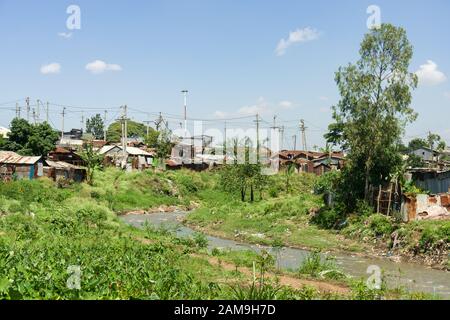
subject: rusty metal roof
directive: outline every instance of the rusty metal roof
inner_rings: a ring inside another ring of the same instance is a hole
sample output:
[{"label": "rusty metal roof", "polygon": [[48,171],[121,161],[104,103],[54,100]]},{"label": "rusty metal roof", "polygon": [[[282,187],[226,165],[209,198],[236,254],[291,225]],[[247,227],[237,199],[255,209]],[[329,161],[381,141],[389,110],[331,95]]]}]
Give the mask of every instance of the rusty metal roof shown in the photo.
[{"label": "rusty metal roof", "polygon": [[58,169],[85,169],[83,168],[66,162],[61,161],[57,161],[45,160],[46,164],[50,167]]},{"label": "rusty metal roof", "polygon": [[21,164],[30,165],[34,164],[39,161],[42,157],[40,156],[21,156],[18,154],[14,152],[8,151],[0,151],[0,164]]}]

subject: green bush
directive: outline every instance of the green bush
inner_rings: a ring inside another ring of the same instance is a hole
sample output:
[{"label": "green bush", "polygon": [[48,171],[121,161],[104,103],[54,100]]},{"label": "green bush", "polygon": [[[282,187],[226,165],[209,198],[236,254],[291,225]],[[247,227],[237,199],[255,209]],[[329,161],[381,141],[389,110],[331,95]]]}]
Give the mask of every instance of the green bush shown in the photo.
[{"label": "green bush", "polygon": [[329,229],[338,228],[339,224],[343,219],[344,215],[340,208],[338,207],[323,207],[312,217],[311,222],[317,225],[322,228]]},{"label": "green bush", "polygon": [[370,229],[374,232],[375,236],[390,236],[395,229],[396,229],[395,224],[395,223],[392,218],[389,217],[382,214],[374,214],[368,218],[368,221]]}]

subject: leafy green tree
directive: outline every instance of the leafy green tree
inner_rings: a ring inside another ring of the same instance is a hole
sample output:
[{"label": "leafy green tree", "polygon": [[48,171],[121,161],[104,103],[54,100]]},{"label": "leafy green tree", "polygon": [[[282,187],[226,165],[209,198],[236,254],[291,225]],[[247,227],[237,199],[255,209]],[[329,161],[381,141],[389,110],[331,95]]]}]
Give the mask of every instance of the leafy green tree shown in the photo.
[{"label": "leafy green tree", "polygon": [[58,133],[46,122],[38,124],[32,126],[32,131],[29,137],[25,147],[26,149],[30,150],[32,155],[46,155],[55,148],[55,145],[59,138]]},{"label": "leafy green tree", "polygon": [[6,149],[10,151],[19,152],[25,149],[25,147],[32,132],[32,125],[24,119],[14,118],[10,124],[10,128],[11,132],[10,132],[8,137],[8,141],[5,146]]},{"label": "leafy green tree", "polygon": [[249,194],[251,203],[255,200],[255,193],[259,192],[260,199],[262,199],[262,192],[268,182],[267,176],[262,174],[262,168],[261,164],[255,164],[250,162],[250,148],[249,139],[246,139],[244,153],[244,163],[237,163],[238,153],[237,140],[235,140],[234,148],[235,164],[228,164],[221,170],[220,181],[222,188],[226,191],[233,194],[239,192],[242,201],[245,201],[248,194]]},{"label": "leafy green tree", "polygon": [[58,133],[51,128],[49,124],[45,122],[33,125],[22,119],[16,118],[11,121],[9,138],[3,147],[7,150],[17,152],[23,155],[33,155],[38,156],[47,155],[50,151],[54,149],[56,142],[59,138]]},{"label": "leafy green tree", "polygon": [[86,182],[91,185],[93,184],[93,179],[95,170],[102,168],[103,156],[94,151],[93,148],[92,144],[88,143],[84,145],[84,148],[80,155],[85,164],[87,172],[86,173]]},{"label": "leafy green tree", "polygon": [[156,157],[162,161],[166,159],[171,152],[173,145],[171,138],[171,132],[168,130],[163,130],[159,132],[158,133],[158,137],[154,146],[156,150]]},{"label": "leafy green tree", "polygon": [[[146,135],[146,127],[144,124],[132,121],[128,121],[127,124],[127,129],[128,137],[145,137]],[[109,142],[120,142],[122,133],[121,124],[120,122],[113,122],[109,127],[107,131],[107,138]]]},{"label": "leafy green tree", "polygon": [[348,205],[353,205],[357,199],[368,198],[370,184],[377,185],[385,179],[400,170],[402,163],[399,148],[404,127],[407,123],[415,120],[417,116],[410,106],[411,100],[411,91],[417,87],[418,80],[416,75],[407,71],[413,54],[413,49],[407,38],[405,30],[389,24],[383,24],[380,28],[374,29],[365,36],[360,49],[360,58],[358,62],[339,69],[336,75],[336,81],[341,97],[338,105],[333,107],[335,123],[330,134],[335,137],[334,142],[347,146],[350,151],[347,164],[344,173],[344,181],[350,187],[352,192],[347,192],[346,199]]},{"label": "leafy green tree", "polygon": [[429,143],[424,139],[419,138],[415,138],[410,141],[408,145],[408,151],[411,152],[421,148],[429,148]]},{"label": "leafy green tree", "polygon": [[93,135],[95,139],[99,139],[99,140],[104,138],[104,122],[100,114],[96,114],[96,115],[92,117],[86,121],[86,132]]},{"label": "leafy green tree", "polygon": [[149,129],[149,133],[150,134],[146,135],[145,142],[146,145],[151,148],[156,148],[158,144],[158,140],[160,136],[160,132],[159,132],[152,128]]}]

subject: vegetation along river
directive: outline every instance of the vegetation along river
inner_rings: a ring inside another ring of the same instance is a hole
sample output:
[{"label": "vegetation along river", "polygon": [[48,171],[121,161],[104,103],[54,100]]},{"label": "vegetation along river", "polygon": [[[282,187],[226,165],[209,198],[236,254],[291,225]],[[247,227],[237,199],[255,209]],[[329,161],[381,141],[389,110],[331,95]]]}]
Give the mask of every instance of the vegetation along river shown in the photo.
[{"label": "vegetation along river", "polygon": [[[336,263],[344,273],[357,278],[367,278],[370,276],[367,272],[369,266],[378,266],[384,273],[384,278],[388,286],[394,288],[399,287],[403,287],[411,291],[423,292],[436,294],[443,298],[450,298],[450,272],[433,269],[421,265],[401,262],[397,263],[386,258],[368,258],[349,254],[339,253],[334,255],[336,259]],[[209,249],[217,248],[221,248],[233,250],[253,250],[257,252],[265,250],[276,256],[280,267],[287,270],[294,270],[298,269],[304,259],[310,252],[306,250],[286,247],[280,250],[276,250],[271,247],[241,243],[231,240],[211,236],[207,236]],[[191,236],[197,232],[188,227],[184,226],[181,222],[187,213],[185,212],[174,212],[172,213],[131,214],[120,217],[126,223],[135,227],[142,227],[147,223],[156,227],[162,227],[176,230],[177,236],[182,237]]]}]

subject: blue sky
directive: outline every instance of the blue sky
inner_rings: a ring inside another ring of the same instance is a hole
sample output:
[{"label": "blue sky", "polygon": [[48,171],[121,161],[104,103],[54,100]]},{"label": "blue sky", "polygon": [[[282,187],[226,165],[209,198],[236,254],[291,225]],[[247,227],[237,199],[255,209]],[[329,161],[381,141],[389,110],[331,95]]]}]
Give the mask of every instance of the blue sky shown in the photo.
[{"label": "blue sky", "polygon": [[[308,145],[323,145],[322,135],[331,119],[330,107],[339,99],[333,75],[338,67],[357,60],[360,42],[367,31],[367,6],[374,4],[381,8],[381,21],[404,27],[415,49],[410,71],[415,72],[422,67],[423,82],[414,93],[413,107],[419,112],[419,119],[407,128],[406,139],[425,135],[428,130],[439,133],[450,143],[450,130],[447,113],[450,105],[450,40],[450,2],[445,0],[425,1],[270,1],[264,0],[120,1],[82,0],[64,1],[40,1],[0,0],[0,105],[0,126],[7,126],[15,113],[13,101],[27,97],[64,105],[83,107],[85,117],[108,107],[111,119],[116,116],[120,105],[126,104],[132,109],[151,113],[162,112],[175,116],[168,122],[174,127],[180,122],[175,115],[182,115],[182,88],[190,91],[188,100],[189,118],[219,119],[207,125],[223,128],[220,119],[247,116],[259,111],[268,127],[274,113],[278,115],[279,123],[286,126],[286,146],[292,146],[292,135],[298,134],[297,121],[304,118],[308,128]],[[67,30],[67,7],[74,4],[81,8],[81,30]],[[68,108],[66,127],[81,127],[81,108]],[[50,121],[59,129],[61,106],[50,105]],[[290,33],[293,40],[281,56],[275,50],[282,39],[288,40]],[[132,110],[131,117],[137,120],[151,119],[155,116]],[[234,125],[252,125],[251,119],[235,120]]]}]

